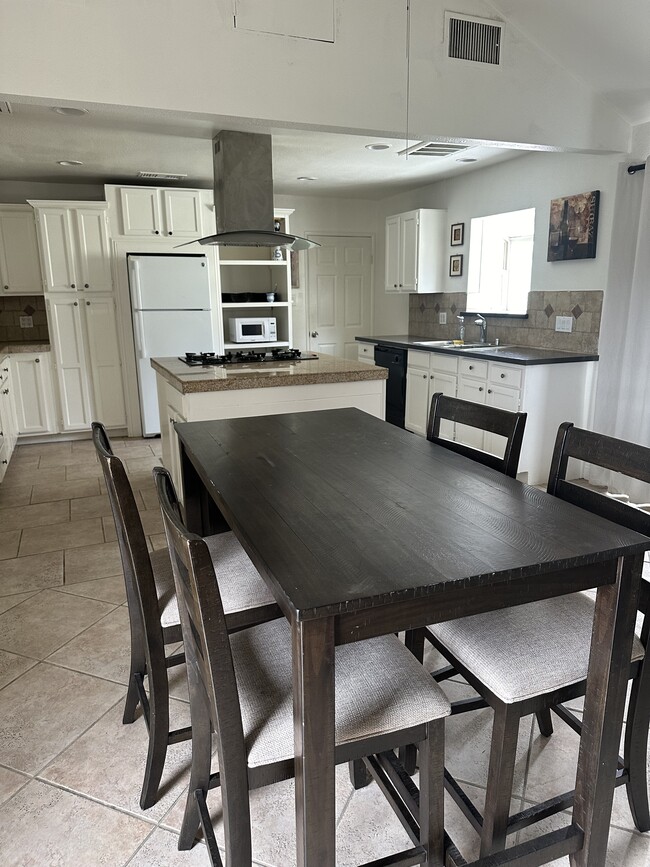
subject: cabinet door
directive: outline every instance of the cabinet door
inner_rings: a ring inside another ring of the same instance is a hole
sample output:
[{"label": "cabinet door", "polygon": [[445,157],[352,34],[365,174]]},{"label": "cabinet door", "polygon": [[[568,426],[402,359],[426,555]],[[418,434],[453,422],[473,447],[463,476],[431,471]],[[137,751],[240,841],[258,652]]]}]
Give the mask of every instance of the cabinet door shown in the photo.
[{"label": "cabinet door", "polygon": [[[509,388],[497,385],[488,384],[487,390],[486,403],[491,406],[511,412],[519,412],[521,393],[519,388]],[[485,433],[484,440],[485,444],[484,447],[487,452],[503,457],[506,442],[506,438],[495,434]]]},{"label": "cabinet door", "polygon": [[83,336],[83,328],[80,301],[72,296],[48,299],[48,305],[50,338],[54,352],[62,415],[62,427],[63,431],[88,429],[92,420],[90,386]]},{"label": "cabinet door", "polygon": [[149,236],[162,234],[159,194],[158,188],[144,188],[120,188],[120,195],[122,218],[122,225],[123,235]]},{"label": "cabinet door", "polygon": [[[457,377],[452,374],[443,373],[438,371],[434,371],[430,374],[429,389],[429,406],[427,410],[427,418],[429,411],[432,395],[439,392],[447,396],[456,397],[457,385]],[[446,439],[453,440],[455,436],[454,423],[448,420],[441,419],[440,428],[440,436]]]},{"label": "cabinet door", "polygon": [[110,292],[113,288],[111,269],[111,255],[105,209],[77,208],[76,217],[78,240],[80,288],[85,291],[104,292]]},{"label": "cabinet door", "polygon": [[385,277],[385,288],[386,292],[396,292],[400,291],[399,285],[400,279],[400,218],[399,215],[387,218],[386,223]]},{"label": "cabinet door", "polygon": [[126,415],[115,307],[114,299],[110,296],[104,298],[94,297],[83,300],[87,333],[88,356],[90,364],[96,417],[107,427],[122,427],[126,425]]},{"label": "cabinet door", "polygon": [[419,237],[417,212],[409,212],[401,216],[400,229],[400,275],[399,284],[401,292],[417,292],[418,264],[418,251]]},{"label": "cabinet door", "polygon": [[405,428],[420,435],[425,436],[430,401],[429,396],[429,373],[419,368],[407,368],[406,385]]},{"label": "cabinet door", "polygon": [[17,434],[22,435],[48,434],[57,432],[53,399],[53,391],[49,353],[37,354],[26,353],[13,355],[12,362],[15,385],[15,401],[17,420]]},{"label": "cabinet door", "polygon": [[20,295],[28,295],[43,294],[43,286],[40,266],[34,212],[30,207],[28,211],[0,211],[0,286],[3,294]]},{"label": "cabinet door", "polygon": [[163,189],[162,194],[163,209],[165,217],[164,233],[169,236],[195,238],[202,237],[201,203],[199,190],[185,190]]},{"label": "cabinet door", "polygon": [[43,273],[47,290],[51,292],[69,292],[78,288],[78,277],[75,266],[74,243],[72,228],[71,212],[69,208],[48,208],[37,211],[37,222],[40,228],[40,243]]},{"label": "cabinet door", "polygon": [[[458,398],[469,401],[482,404],[486,402],[486,380],[473,379],[460,376],[458,382]],[[460,442],[472,447],[480,449],[484,449],[484,432],[480,429],[471,427],[466,425],[456,424],[455,439]]]}]

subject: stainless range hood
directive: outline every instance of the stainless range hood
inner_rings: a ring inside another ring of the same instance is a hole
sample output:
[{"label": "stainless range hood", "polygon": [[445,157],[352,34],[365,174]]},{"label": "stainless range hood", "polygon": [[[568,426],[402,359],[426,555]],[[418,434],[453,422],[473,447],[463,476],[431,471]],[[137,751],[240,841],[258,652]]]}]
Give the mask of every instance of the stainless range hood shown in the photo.
[{"label": "stainless range hood", "polygon": [[305,238],[275,231],[274,224],[272,156],[271,136],[233,131],[221,131],[213,140],[214,178],[214,197],[217,226],[216,234],[199,239],[198,243],[205,245],[279,247],[294,250],[305,250],[319,245]]}]

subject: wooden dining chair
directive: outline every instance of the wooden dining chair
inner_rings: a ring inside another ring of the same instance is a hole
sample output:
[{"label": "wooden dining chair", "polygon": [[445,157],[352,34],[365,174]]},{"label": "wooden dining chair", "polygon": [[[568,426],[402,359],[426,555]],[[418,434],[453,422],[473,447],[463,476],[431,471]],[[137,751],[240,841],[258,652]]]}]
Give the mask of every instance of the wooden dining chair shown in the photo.
[{"label": "wooden dining chair", "polygon": [[[129,682],[123,717],[123,724],[132,723],[136,717],[137,705],[141,705],[149,734],[148,752],[140,803],[142,810],[156,803],[168,745],[191,738],[190,727],[170,731],[168,669],[185,662],[184,653],[166,655],[165,646],[180,644],[182,636],[170,559],[167,548],[149,552],[135,498],[122,461],[114,455],[104,426],[98,422],[92,422],[92,438],[102,467],[115,524],[125,582],[130,625],[131,649]],[[226,532],[206,539],[208,550],[221,564],[220,578],[227,628],[234,630],[280,616],[280,611],[264,582],[232,532]],[[175,502],[173,507],[180,513],[179,504]],[[146,677],[149,695],[145,689]]]},{"label": "wooden dining chair", "polygon": [[[249,800],[249,790],[294,776],[294,741],[291,631],[286,619],[276,620],[228,635],[218,580],[220,561],[211,558],[204,540],[187,532],[173,506],[175,495],[169,472],[158,467],[154,472],[170,550],[187,659],[192,731],[192,767],[188,794],[178,849],[190,849],[201,826],[213,865],[222,865],[206,800],[210,787],[221,786],[226,867],[250,867],[252,857]],[[415,739],[420,747],[420,786],[418,815],[407,818],[403,799],[400,816],[416,844],[415,848],[373,863],[443,865],[443,793],[444,719],[451,709],[446,697],[404,646],[392,635],[337,647],[335,665],[336,763],[387,752]],[[216,734],[219,774],[211,775],[212,731]],[[382,775],[382,784],[392,791],[391,780]],[[368,761],[378,774],[376,759]]]},{"label": "wooden dining chair", "polygon": [[[595,602],[589,592],[563,596],[499,611],[467,617],[429,627],[426,636],[452,665],[432,675],[439,681],[458,671],[483,699],[452,703],[452,714],[488,705],[495,709],[484,814],[480,815],[454,779],[447,778],[448,789],[481,837],[481,856],[505,849],[506,836],[552,814],[571,807],[574,793],[570,791],[515,815],[509,816],[520,718],[535,712],[543,736],[552,735],[551,709],[577,733],[581,733],[581,721],[563,705],[585,693]],[[650,537],[650,514],[565,478],[570,457],[650,484],[650,449],[577,428],[567,422],[559,427],[548,483],[547,493]],[[638,606],[643,620],[639,638],[633,640],[630,668],[632,683],[627,712],[623,757],[619,759],[616,785],[626,784],[628,800],[636,827],[641,831],[650,830],[646,760],[650,714],[650,666],[646,654],[650,629],[650,581],[643,580]]]},{"label": "wooden dining chair", "polygon": [[[444,447],[500,471],[509,476],[516,478],[527,415],[521,412],[512,412],[494,407],[450,397],[436,392],[432,397],[427,426],[427,439]],[[441,420],[465,425],[506,438],[503,457],[481,450],[446,437],[441,436]]]}]

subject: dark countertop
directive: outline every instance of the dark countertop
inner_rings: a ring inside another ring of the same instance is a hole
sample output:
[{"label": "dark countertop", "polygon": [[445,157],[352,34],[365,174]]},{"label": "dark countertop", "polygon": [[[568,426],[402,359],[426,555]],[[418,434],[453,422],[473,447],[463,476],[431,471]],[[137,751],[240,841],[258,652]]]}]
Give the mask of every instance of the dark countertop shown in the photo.
[{"label": "dark countertop", "polygon": [[355,337],[356,341],[377,344],[406,349],[452,355],[495,360],[518,365],[531,365],[596,361],[599,357],[596,353],[575,352],[505,344],[484,349],[465,349],[449,347],[419,345],[418,342],[426,338],[404,335],[383,335],[371,337]]}]

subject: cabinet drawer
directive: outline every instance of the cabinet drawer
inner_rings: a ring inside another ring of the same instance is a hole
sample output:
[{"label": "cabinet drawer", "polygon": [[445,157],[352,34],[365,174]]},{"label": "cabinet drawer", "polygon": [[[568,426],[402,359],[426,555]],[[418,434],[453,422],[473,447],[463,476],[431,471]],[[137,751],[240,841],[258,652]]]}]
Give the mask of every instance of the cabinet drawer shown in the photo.
[{"label": "cabinet drawer", "polygon": [[497,385],[504,385],[516,388],[520,388],[522,383],[522,378],[523,372],[521,368],[510,365],[495,363],[491,363],[488,376],[489,382]]},{"label": "cabinet drawer", "polygon": [[448,355],[444,355],[440,353],[430,353],[430,367],[432,372],[436,372],[454,374],[458,374],[458,364],[459,360],[457,356]]},{"label": "cabinet drawer", "polygon": [[359,361],[361,361],[374,364],[374,351],[375,345],[368,343],[358,343],[358,357]]},{"label": "cabinet drawer", "polygon": [[460,375],[483,379],[487,379],[488,367],[488,362],[475,359],[461,358],[459,362],[459,371]]},{"label": "cabinet drawer", "polygon": [[427,352],[408,349],[407,362],[408,367],[417,368],[428,371],[429,369],[431,354]]}]

